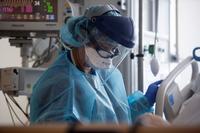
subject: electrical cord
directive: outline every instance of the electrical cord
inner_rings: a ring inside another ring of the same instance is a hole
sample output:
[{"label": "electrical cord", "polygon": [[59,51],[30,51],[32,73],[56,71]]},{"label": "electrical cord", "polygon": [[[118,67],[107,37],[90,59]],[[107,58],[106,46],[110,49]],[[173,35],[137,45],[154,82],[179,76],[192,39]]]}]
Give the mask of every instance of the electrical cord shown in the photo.
[{"label": "electrical cord", "polygon": [[56,45],[52,45],[52,39],[51,37],[49,41],[49,45],[48,49],[45,50],[41,56],[37,57],[36,61],[33,63],[32,67],[36,68],[42,65],[46,62],[48,62],[51,58],[52,54],[51,54],[54,48],[57,48]]}]

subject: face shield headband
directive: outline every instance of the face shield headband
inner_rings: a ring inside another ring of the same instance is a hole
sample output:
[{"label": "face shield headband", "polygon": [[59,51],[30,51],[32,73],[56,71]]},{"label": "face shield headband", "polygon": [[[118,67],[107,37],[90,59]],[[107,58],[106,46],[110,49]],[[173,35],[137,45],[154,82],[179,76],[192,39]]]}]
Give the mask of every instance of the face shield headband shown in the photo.
[{"label": "face shield headband", "polygon": [[113,40],[122,45],[125,47],[129,48],[133,48],[134,44],[135,46],[134,39],[134,30],[133,23],[132,19],[128,17],[116,16],[96,16],[91,18],[91,23],[92,23],[96,26],[98,30],[106,35]]}]

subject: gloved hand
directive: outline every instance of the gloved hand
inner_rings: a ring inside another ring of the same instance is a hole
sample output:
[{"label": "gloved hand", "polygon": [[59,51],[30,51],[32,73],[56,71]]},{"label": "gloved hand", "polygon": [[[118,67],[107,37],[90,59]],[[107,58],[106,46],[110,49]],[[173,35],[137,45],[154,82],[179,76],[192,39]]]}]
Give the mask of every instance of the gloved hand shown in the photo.
[{"label": "gloved hand", "polygon": [[149,85],[147,90],[145,94],[146,97],[149,102],[150,106],[153,106],[155,102],[156,98],[157,91],[159,87],[159,86],[163,80],[158,80],[160,81],[157,81]]}]

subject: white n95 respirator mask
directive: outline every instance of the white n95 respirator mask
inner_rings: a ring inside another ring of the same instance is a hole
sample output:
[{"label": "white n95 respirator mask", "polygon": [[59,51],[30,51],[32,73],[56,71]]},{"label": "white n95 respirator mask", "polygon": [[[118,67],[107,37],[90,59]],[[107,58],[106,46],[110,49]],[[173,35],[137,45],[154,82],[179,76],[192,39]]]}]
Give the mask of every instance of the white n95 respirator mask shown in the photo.
[{"label": "white n95 respirator mask", "polygon": [[110,58],[104,58],[100,56],[94,48],[89,47],[85,47],[86,63],[91,67],[95,69],[108,69],[112,67],[112,59]]}]

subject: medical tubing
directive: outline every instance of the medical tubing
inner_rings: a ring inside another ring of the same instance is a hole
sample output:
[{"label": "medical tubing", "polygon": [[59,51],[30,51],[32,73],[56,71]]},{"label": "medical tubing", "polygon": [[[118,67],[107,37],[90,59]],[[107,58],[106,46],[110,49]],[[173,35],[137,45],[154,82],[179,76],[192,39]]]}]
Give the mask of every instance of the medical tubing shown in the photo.
[{"label": "medical tubing", "polygon": [[37,57],[39,58],[37,59],[36,60],[33,64],[32,67],[36,68],[39,67],[44,64],[44,63],[49,61],[51,57],[52,56],[51,51],[54,47],[56,45],[52,45],[52,38],[50,38],[49,43],[48,49],[44,50],[44,51],[41,56]]}]

